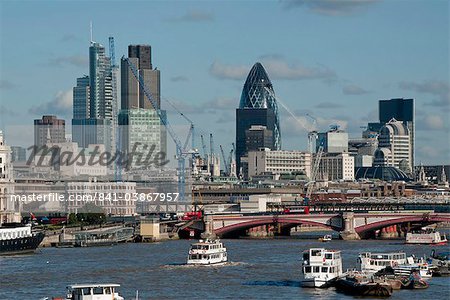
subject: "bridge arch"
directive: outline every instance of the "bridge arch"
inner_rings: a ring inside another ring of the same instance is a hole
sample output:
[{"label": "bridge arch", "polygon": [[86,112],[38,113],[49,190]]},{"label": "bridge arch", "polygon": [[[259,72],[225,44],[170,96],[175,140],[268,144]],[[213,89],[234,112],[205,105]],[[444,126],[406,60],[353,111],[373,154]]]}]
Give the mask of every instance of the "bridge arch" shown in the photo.
[{"label": "bridge arch", "polygon": [[425,226],[428,225],[441,222],[450,222],[450,217],[432,216],[420,215],[422,216],[406,216],[375,222],[357,227],[356,226],[355,230],[361,237],[366,236],[369,232],[381,229],[390,226],[395,225],[399,225],[416,222],[421,223]]},{"label": "bridge arch", "polygon": [[239,223],[225,226],[214,230],[215,235],[221,236],[232,234],[233,232],[237,232],[246,230],[252,228],[265,225],[273,225],[280,224],[284,227],[291,228],[300,225],[310,225],[324,227],[324,228],[336,230],[331,225],[313,221],[307,220],[303,220],[292,218],[280,218],[278,219],[274,218],[270,219],[264,218],[266,219],[258,219]]}]

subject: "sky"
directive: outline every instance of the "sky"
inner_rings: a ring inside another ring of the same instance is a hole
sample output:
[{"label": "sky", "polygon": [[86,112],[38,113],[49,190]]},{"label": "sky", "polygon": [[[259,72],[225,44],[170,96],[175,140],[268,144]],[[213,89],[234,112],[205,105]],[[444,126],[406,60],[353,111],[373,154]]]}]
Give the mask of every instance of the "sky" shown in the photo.
[{"label": "sky", "polygon": [[[127,54],[128,44],[150,44],[152,48],[152,64],[161,71],[162,108],[169,110],[169,120],[181,140],[185,139],[190,125],[169,106],[166,98],[195,123],[197,148],[199,148],[199,135],[213,133],[217,152],[220,143],[228,153],[235,138],[235,113],[246,76],[255,62],[261,62],[266,69],[280,104],[282,149],[307,150],[307,131],[313,129],[324,131],[332,124],[338,124],[353,138],[359,138],[366,123],[378,121],[378,99],[414,98],[416,109],[416,163],[431,164],[450,164],[450,145],[449,0],[355,0],[207,1],[13,1],[1,0],[0,5],[0,129],[4,130],[8,144],[26,146],[33,144],[33,120],[45,114],[55,114],[70,124],[72,109],[72,90],[77,78],[88,73],[89,24],[92,20],[94,40],[106,46],[110,35],[115,37],[116,59]],[[317,120],[315,125],[307,113]]]}]

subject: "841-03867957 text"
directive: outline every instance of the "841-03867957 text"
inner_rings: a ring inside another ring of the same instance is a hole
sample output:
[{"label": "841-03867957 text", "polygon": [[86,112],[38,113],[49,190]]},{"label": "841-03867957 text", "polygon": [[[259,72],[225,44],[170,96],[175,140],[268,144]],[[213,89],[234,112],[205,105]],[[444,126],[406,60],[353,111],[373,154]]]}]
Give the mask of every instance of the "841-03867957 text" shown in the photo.
[{"label": "841-03867957 text", "polygon": [[179,193],[158,193],[153,193],[98,193],[94,193],[93,200],[106,201],[116,201],[123,200],[132,201],[151,202],[155,202],[159,201],[163,202],[165,201],[170,202],[174,202],[178,201]]}]

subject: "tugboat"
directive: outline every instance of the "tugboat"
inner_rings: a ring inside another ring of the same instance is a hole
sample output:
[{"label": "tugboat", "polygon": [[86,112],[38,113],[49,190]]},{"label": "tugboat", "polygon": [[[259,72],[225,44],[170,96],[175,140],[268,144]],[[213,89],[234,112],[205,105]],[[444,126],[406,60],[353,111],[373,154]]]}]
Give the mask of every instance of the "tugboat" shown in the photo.
[{"label": "tugboat", "polygon": [[433,249],[430,256],[426,261],[434,267],[433,272],[433,276],[450,276],[450,252],[442,252],[438,253]]},{"label": "tugboat", "polygon": [[25,225],[18,223],[4,223],[0,228],[0,255],[13,255],[18,254],[31,253],[35,251],[40,244],[44,238],[44,233],[40,232],[32,232],[31,224]]},{"label": "tugboat", "polygon": [[447,243],[447,239],[445,234],[441,235],[439,232],[432,229],[425,229],[427,230],[422,230],[415,232],[408,232],[406,236],[406,244],[417,244],[438,245],[443,245]]},{"label": "tugboat", "polygon": [[207,239],[205,240],[201,240],[197,243],[192,244],[190,248],[187,263],[189,265],[219,265],[227,263],[227,251],[222,242],[218,239],[214,240]]},{"label": "tugboat", "polygon": [[336,250],[327,250],[323,248],[312,248],[303,252],[302,270],[304,278],[302,281],[302,287],[328,287],[332,281],[343,274],[341,252]]},{"label": "tugboat", "polygon": [[57,300],[65,300],[67,299],[74,300],[124,300],[115,289],[121,286],[118,284],[75,284],[67,287],[67,291],[66,298],[51,298]]},{"label": "tugboat", "polygon": [[389,297],[393,294],[393,289],[390,284],[386,283],[376,282],[361,282],[353,278],[341,278],[336,280],[335,284],[336,290],[343,293],[348,295],[359,296]]}]

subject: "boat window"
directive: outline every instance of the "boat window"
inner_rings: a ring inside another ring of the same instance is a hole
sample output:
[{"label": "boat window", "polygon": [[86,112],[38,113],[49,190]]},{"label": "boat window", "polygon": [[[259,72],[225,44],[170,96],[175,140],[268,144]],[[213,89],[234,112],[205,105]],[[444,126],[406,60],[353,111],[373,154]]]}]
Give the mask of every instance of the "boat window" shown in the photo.
[{"label": "boat window", "polygon": [[312,270],[311,266],[306,266],[305,269],[305,273],[311,273],[311,268]]},{"label": "boat window", "polygon": [[105,287],[104,289],[104,293],[107,294],[112,294],[111,291],[111,287]]},{"label": "boat window", "polygon": [[311,256],[321,256],[321,250],[311,250]]},{"label": "boat window", "polygon": [[91,295],[90,290],[90,288],[82,288],[82,294],[85,295]]},{"label": "boat window", "polygon": [[318,266],[314,266],[313,270],[315,274],[316,273],[319,273],[320,271],[320,267]]},{"label": "boat window", "polygon": [[328,267],[322,267],[321,270],[322,273],[327,273],[328,271]]},{"label": "boat window", "polygon": [[103,293],[103,288],[101,287],[94,287],[93,290],[93,294],[96,295],[102,295]]},{"label": "boat window", "polygon": [[309,258],[309,253],[303,253],[303,260],[308,260]]},{"label": "boat window", "polygon": [[332,254],[331,253],[327,253],[326,255],[325,253],[325,259],[332,259]]},{"label": "boat window", "polygon": [[331,267],[330,269],[330,273],[334,273],[335,271],[335,267]]}]

